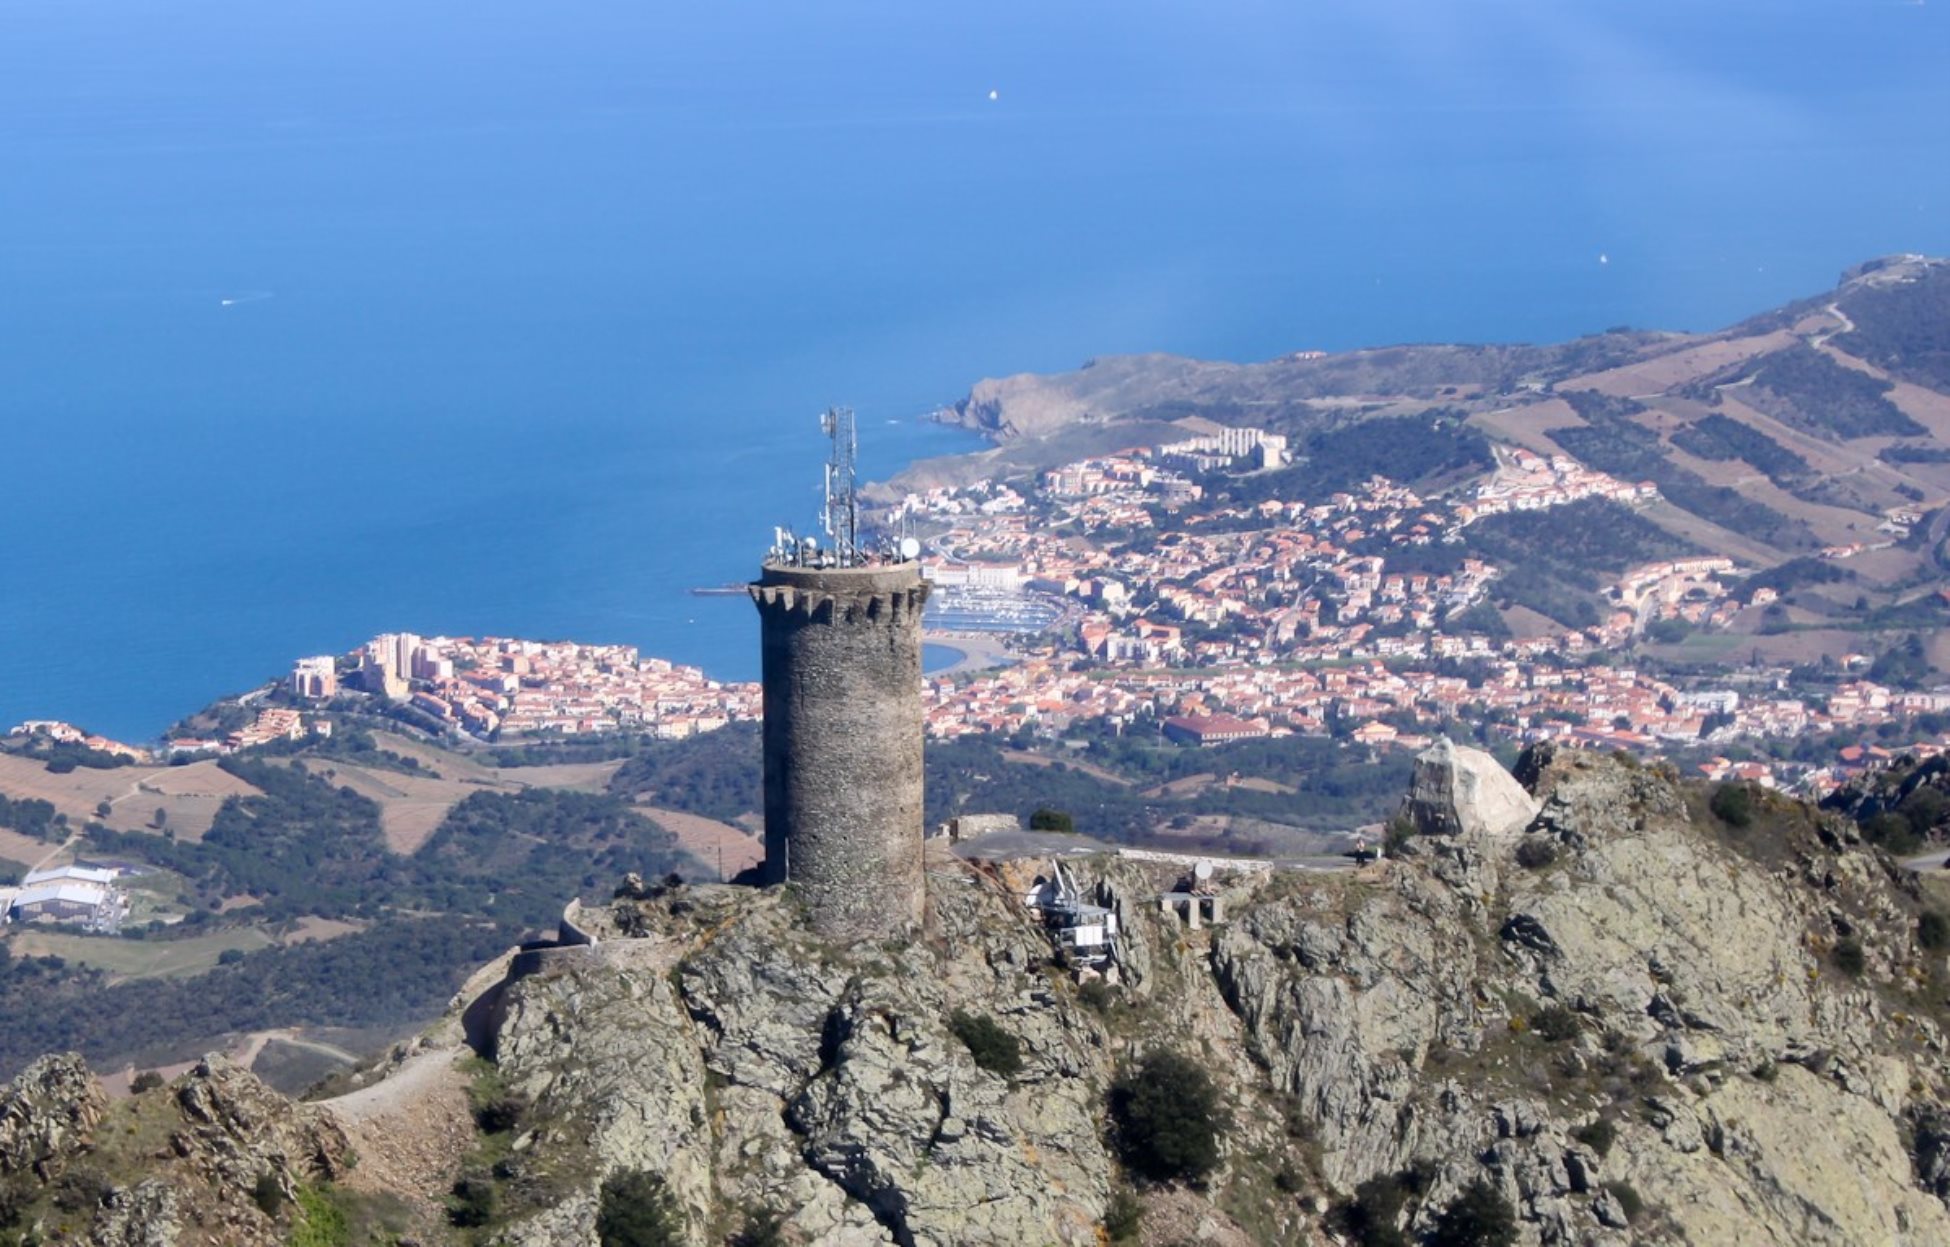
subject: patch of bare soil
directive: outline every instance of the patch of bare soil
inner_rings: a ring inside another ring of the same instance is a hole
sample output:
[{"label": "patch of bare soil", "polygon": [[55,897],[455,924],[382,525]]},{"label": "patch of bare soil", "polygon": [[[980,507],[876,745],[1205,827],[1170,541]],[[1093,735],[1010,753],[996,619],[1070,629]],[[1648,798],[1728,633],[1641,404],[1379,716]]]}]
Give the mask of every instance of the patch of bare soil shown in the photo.
[{"label": "patch of bare soil", "polygon": [[354,1189],[397,1195],[425,1211],[437,1210],[432,1194],[448,1190],[458,1175],[461,1160],[475,1138],[468,1097],[468,1081],[458,1064],[470,1052],[463,1046],[422,1049],[389,1068],[382,1080],[322,1104],[346,1131],[361,1162],[344,1179]]}]

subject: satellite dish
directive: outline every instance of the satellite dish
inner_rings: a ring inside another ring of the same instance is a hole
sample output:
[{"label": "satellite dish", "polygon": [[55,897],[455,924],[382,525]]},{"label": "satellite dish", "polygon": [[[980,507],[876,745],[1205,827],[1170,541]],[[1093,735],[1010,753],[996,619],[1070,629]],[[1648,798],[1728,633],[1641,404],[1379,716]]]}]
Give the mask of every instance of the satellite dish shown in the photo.
[{"label": "satellite dish", "polygon": [[911,561],[917,558],[921,551],[920,542],[915,538],[910,536],[901,539],[898,549],[902,559]]},{"label": "satellite dish", "polygon": [[1194,867],[1194,877],[1201,882],[1207,881],[1212,877],[1213,867],[1209,861],[1198,861]]}]

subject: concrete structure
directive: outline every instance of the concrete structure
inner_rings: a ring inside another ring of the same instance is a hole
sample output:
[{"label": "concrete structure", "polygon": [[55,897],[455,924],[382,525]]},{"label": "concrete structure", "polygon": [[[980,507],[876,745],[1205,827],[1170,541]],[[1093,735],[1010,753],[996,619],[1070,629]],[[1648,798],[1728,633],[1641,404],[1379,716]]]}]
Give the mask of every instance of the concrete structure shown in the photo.
[{"label": "concrete structure", "polygon": [[361,654],[360,681],[362,688],[392,700],[405,700],[410,690],[410,681],[416,677],[415,664],[422,646],[421,637],[410,633],[382,634],[368,643]]},{"label": "concrete structure", "polygon": [[1022,828],[1020,818],[1013,814],[987,813],[960,815],[941,825],[937,834],[944,836],[952,843],[961,843],[964,839],[971,840],[990,835],[1021,832]]},{"label": "concrete structure", "polygon": [[832,568],[790,565],[774,557],[749,589],[761,617],[766,854],[763,877],[768,884],[790,881],[803,891],[816,930],[830,936],[860,940],[898,936],[921,923],[925,901],[923,862],[923,798],[922,612],[930,589],[913,561]]},{"label": "concrete structure", "polygon": [[291,690],[298,697],[317,700],[328,700],[338,693],[336,661],[330,654],[298,659],[294,666],[290,679]]},{"label": "concrete structure", "polygon": [[1162,725],[1163,735],[1175,741],[1207,747],[1238,740],[1263,738],[1270,734],[1267,724],[1245,721],[1229,714],[1174,716],[1167,718]]},{"label": "concrete structure", "polygon": [[1194,930],[1224,922],[1223,898],[1217,895],[1182,890],[1159,894],[1158,898],[1160,913],[1170,917],[1175,917]]},{"label": "concrete structure", "polygon": [[118,873],[112,869],[95,869],[69,865],[28,873],[19,888],[0,892],[0,917],[16,923],[71,924],[86,930],[115,934],[129,911],[128,897],[113,885]]}]

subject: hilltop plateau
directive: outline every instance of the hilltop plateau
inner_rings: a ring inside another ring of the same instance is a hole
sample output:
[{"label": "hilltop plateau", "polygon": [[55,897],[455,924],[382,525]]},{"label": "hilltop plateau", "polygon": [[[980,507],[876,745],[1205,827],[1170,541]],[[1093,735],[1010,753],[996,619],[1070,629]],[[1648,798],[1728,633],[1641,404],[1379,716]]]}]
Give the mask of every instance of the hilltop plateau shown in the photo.
[{"label": "hilltop plateau", "polygon": [[1032,870],[936,859],[927,930],[915,941],[841,948],[810,935],[790,890],[641,885],[570,914],[583,944],[499,959],[469,981],[443,1022],[317,1103],[291,1105],[219,1059],[112,1104],[74,1057],[39,1061],[0,1102],[0,1183],[13,1233],[87,1244],[370,1242],[581,1244],[630,1223],[644,1242],[873,1244],[1169,1242],[1259,1243],[1938,1243],[1950,1238],[1950,1087],[1943,1074],[1950,985],[1944,895],[1866,843],[1849,819],[1736,784],[1707,789],[1631,760],[1538,748],[1518,764],[1526,793],[1480,752],[1437,749],[1418,763],[1395,856],[1351,876],[1253,869],[1216,878],[1224,920],[1191,928],[1155,903],[1177,869],[1098,857],[1076,863],[1088,890],[1123,918],[1122,986],[1072,979],[1019,899]]}]

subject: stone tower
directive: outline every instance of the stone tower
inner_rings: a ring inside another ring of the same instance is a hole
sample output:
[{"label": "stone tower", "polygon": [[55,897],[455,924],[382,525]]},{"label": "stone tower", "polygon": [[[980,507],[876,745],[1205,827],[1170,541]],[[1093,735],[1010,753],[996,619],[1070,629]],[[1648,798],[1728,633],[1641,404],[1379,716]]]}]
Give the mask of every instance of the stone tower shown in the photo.
[{"label": "stone tower", "polygon": [[789,542],[781,544],[749,589],[761,617],[766,860],[763,877],[768,884],[791,881],[803,891],[816,930],[833,938],[872,939],[897,936],[918,926],[924,910],[923,803],[922,611],[929,587],[913,559],[826,567],[795,557]]}]

